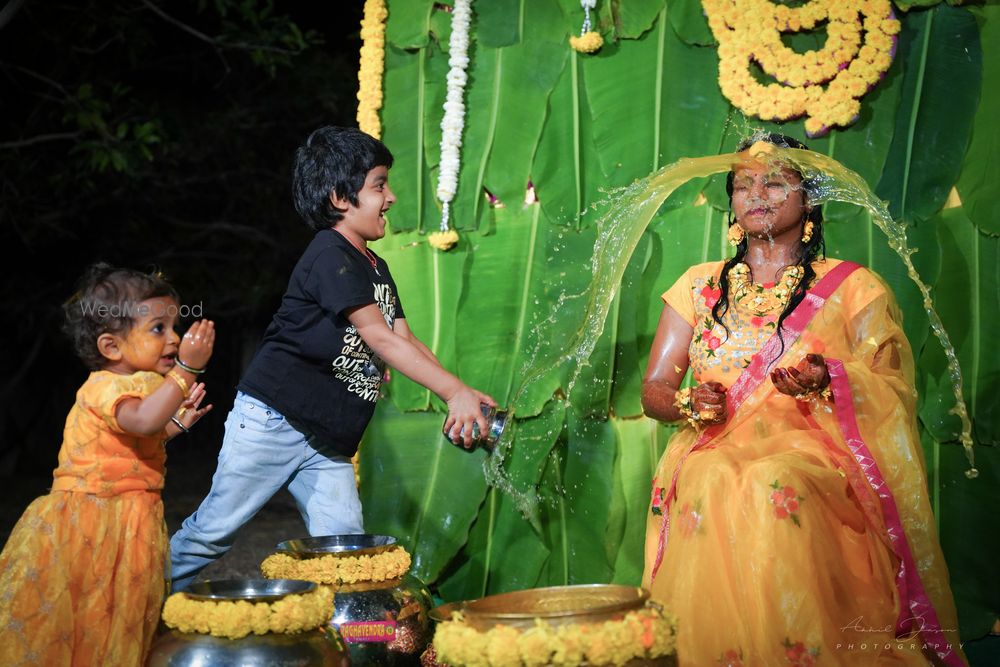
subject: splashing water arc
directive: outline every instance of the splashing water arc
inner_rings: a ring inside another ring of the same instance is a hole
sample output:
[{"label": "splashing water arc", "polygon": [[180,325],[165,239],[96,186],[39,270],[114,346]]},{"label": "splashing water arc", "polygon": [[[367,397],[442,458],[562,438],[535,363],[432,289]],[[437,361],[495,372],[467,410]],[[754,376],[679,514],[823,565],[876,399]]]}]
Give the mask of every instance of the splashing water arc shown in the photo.
[{"label": "splashing water arc", "polygon": [[[970,466],[966,474],[970,479],[977,476],[972,448],[971,424],[962,394],[962,375],[954,347],[933,305],[929,287],[922,282],[910,258],[915,250],[908,247],[904,225],[893,220],[885,203],[878,199],[859,175],[828,156],[803,149],[789,149],[758,141],[744,152],[681,159],[626,187],[610,193],[611,206],[598,223],[598,235],[591,261],[591,280],[585,294],[565,298],[585,297],[587,301],[583,317],[573,334],[555,349],[545,351],[539,343],[530,354],[521,374],[522,381],[511,397],[510,405],[516,412],[519,401],[532,384],[567,365],[570,369],[566,395],[571,395],[575,384],[602,333],[611,305],[633,252],[651,220],[665,200],[680,186],[692,179],[730,171],[736,165],[751,159],[764,162],[775,169],[792,164],[812,185],[809,192],[810,200],[814,205],[837,201],[861,206],[869,211],[874,222],[886,236],[889,246],[900,256],[910,278],[920,290],[931,327],[946,355],[956,403],[952,411],[962,422],[960,439]],[[533,494],[516,491],[504,472],[503,461],[510,449],[515,430],[509,428],[496,448],[495,455],[486,459],[485,468],[488,481],[512,496],[526,516],[532,515],[537,499]],[[543,321],[534,334],[537,341],[550,340]]]}]

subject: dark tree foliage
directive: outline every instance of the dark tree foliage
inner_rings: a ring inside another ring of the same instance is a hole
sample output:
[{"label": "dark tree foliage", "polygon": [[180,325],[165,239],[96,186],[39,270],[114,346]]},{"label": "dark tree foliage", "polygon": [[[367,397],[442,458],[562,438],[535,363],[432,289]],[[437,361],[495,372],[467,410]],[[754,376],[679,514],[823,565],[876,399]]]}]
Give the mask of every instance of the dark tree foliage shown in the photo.
[{"label": "dark tree foliage", "polygon": [[312,234],[293,212],[290,195],[290,162],[295,147],[316,125],[354,123],[361,2],[273,2],[262,0],[84,0],[78,1],[10,0],[0,4],[0,229],[5,258],[0,302],[5,322],[0,340],[0,475],[48,473],[54,466],[65,416],[86,373],[59,332],[60,306],[87,265],[99,260],[137,268],[157,267],[166,273],[188,304],[203,304],[205,316],[216,320],[220,335],[207,381],[216,409],[193,441],[215,451],[240,372],[278,302],[293,263]]}]

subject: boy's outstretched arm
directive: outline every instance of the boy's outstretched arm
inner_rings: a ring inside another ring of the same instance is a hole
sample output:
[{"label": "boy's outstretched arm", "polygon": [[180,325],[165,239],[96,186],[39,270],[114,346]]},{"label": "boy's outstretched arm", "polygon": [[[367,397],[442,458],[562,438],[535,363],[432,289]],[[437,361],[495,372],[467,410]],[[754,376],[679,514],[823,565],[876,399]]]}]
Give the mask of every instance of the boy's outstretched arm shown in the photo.
[{"label": "boy's outstretched arm", "polygon": [[411,343],[427,356],[437,365],[441,366],[440,362],[431,350],[420,340],[416,336],[409,327],[404,318],[398,318],[394,320],[392,331],[407,340]]},{"label": "boy's outstretched arm", "polygon": [[368,305],[347,309],[346,315],[364,341],[374,352],[391,366],[411,379],[432,391],[448,404],[449,414],[443,429],[454,443],[458,444],[457,435],[462,432],[462,440],[466,448],[472,448],[472,425],[477,422],[480,434],[488,432],[489,426],[480,409],[480,403],[497,406],[493,398],[466,385],[457,377],[441,367],[433,355],[429,355],[408,339],[390,329],[376,304]]}]

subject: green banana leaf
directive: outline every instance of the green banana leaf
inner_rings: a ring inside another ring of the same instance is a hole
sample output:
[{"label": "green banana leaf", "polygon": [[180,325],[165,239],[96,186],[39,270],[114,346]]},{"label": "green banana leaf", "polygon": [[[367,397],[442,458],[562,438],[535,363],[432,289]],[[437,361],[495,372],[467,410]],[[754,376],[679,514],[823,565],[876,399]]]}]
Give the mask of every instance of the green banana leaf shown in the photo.
[{"label": "green banana leaf", "polygon": [[360,455],[362,483],[360,489],[365,515],[365,525],[368,532],[395,536],[410,552],[413,558],[412,573],[423,581],[432,582],[467,541],[468,534],[487,489],[480,452],[466,453],[448,442],[441,433],[443,418],[435,413],[402,413],[388,402],[379,402],[377,415],[366,432]]},{"label": "green banana leaf", "polygon": [[381,113],[383,130],[382,139],[394,155],[394,164],[390,174],[390,184],[398,200],[388,215],[393,231],[406,231],[418,228],[422,217],[423,201],[429,191],[426,187],[427,173],[423,159],[423,136],[425,105],[424,99],[425,59],[425,48],[410,52],[390,45],[386,47],[384,85],[386,102]]},{"label": "green banana leaf", "polygon": [[[727,107],[716,84],[717,60],[714,50],[684,45],[671,28],[662,12],[650,31],[637,40],[627,40],[605,47],[599,55],[583,60],[588,104],[592,111],[593,133],[607,187],[621,186],[647,175],[665,164],[685,156],[710,154],[718,151]],[[690,204],[701,189],[696,182],[683,187],[671,197],[671,205]],[[625,91],[646,90],[653,94],[642,96],[649,102],[639,103],[634,99],[623,105],[622,97]],[[623,127],[649,128],[641,132],[622,132]]]},{"label": "green banana leaf", "polygon": [[596,147],[590,129],[590,114],[586,99],[585,83],[581,71],[581,55],[567,47],[568,53],[565,68],[550,97],[545,121],[532,167],[532,178],[538,197],[547,217],[557,224],[577,228],[591,224],[597,218],[596,213],[587,209],[601,198],[600,190],[604,182]]},{"label": "green banana leaf", "polygon": [[899,56],[904,65],[902,100],[896,122],[897,128],[882,177],[876,189],[880,197],[888,201],[893,218],[910,221],[929,218],[941,208],[958,177],[966,150],[980,91],[982,65],[979,35],[975,19],[967,10],[941,4],[932,9],[912,12],[903,17]]},{"label": "green banana leaf", "polygon": [[546,406],[545,411],[532,418],[517,420],[514,426],[516,437],[503,443],[486,464],[492,478],[502,480],[491,488],[480,510],[465,547],[451,565],[448,577],[440,583],[440,592],[447,599],[467,599],[480,597],[488,593],[529,588],[538,585],[542,571],[549,558],[550,549],[532,523],[537,523],[537,516],[543,510],[539,503],[551,503],[551,498],[540,498],[537,491],[546,463],[562,431],[566,416],[565,402],[553,401]]},{"label": "green banana leaf", "polygon": [[492,226],[495,230],[493,234],[470,233],[466,237],[472,247],[464,270],[464,288],[458,311],[459,329],[455,340],[459,374],[465,382],[491,394],[503,406],[509,405],[516,384],[525,349],[530,343],[531,325],[537,317],[539,275],[545,271],[544,250],[548,228],[541,216],[541,208],[537,203],[524,208],[516,204],[511,207],[490,209],[496,221]]},{"label": "green banana leaf", "polygon": [[665,5],[664,0],[631,0],[627,2],[621,2],[616,6],[611,2],[612,10],[616,12],[616,37],[621,40],[632,40],[642,37],[652,27],[654,22],[664,9]]},{"label": "green banana leaf", "polygon": [[987,527],[996,525],[997,490],[1000,486],[1000,449],[993,447],[980,447],[977,453],[977,467],[980,472],[978,479],[968,480],[965,476],[967,464],[960,447],[946,447],[941,450],[940,464],[942,496],[939,517],[941,540],[951,576],[951,586],[959,612],[959,626],[961,638],[978,639],[989,633],[1000,614],[1000,580],[994,574],[997,554],[1000,550],[1000,533]]},{"label": "green banana leaf", "polygon": [[428,35],[430,28],[430,17],[435,4],[434,0],[415,0],[405,3],[393,2],[386,23],[386,42],[400,49],[414,49],[425,46],[428,42]]},{"label": "green banana leaf", "polygon": [[[383,116],[384,138],[397,157],[391,182],[400,200],[390,214],[393,232],[375,246],[392,268],[411,329],[467,381],[514,408],[513,438],[492,455],[459,452],[438,437],[442,405],[425,390],[395,375],[364,443],[361,484],[370,528],[399,535],[418,556],[417,571],[447,600],[540,585],[589,581],[639,582],[651,475],[671,431],[641,417],[641,378],[663,303],[657,297],[691,264],[724,258],[727,203],[721,176],[681,187],[643,230],[629,230],[636,252],[604,246],[622,279],[601,326],[587,319],[594,247],[605,231],[594,226],[622,197],[610,187],[626,184],[679,157],[726,152],[755,128],[768,128],[805,140],[801,121],[776,124],[744,119],[717,91],[717,54],[697,3],[622,2],[600,0],[594,18],[607,43],[597,54],[578,54],[565,41],[578,31],[584,14],[576,0],[476,2],[458,192],[452,204],[452,224],[463,232],[457,249],[442,254],[422,242],[440,221],[436,184],[450,14],[423,1],[391,0]],[[997,356],[991,353],[999,289],[993,122],[998,84],[995,28],[989,20],[996,8],[956,9],[944,5],[906,12],[898,57],[886,77],[863,101],[858,122],[806,143],[861,174],[906,222],[915,262],[953,339],[967,377],[965,388],[979,445],[997,444]],[[1000,607],[1000,592],[991,583],[993,544],[970,549],[967,535],[988,522],[998,499],[995,449],[978,446],[980,479],[966,480],[963,451],[951,444],[957,429],[939,345],[929,332],[921,296],[867,213],[850,204],[826,204],[828,254],[867,264],[884,277],[899,298],[906,331],[919,361],[920,414],[935,506],[966,638],[983,634]],[[581,335],[595,337],[593,352],[584,360],[574,351]],[[816,47],[821,35],[795,35],[789,41],[793,48]],[[956,182],[963,206],[937,213]],[[527,181],[531,181],[540,204],[523,205]],[[499,196],[504,208],[489,207],[483,188]]]},{"label": "green banana leaf", "polygon": [[710,30],[700,1],[695,2],[688,0],[668,0],[667,4],[669,13],[669,20],[678,37],[687,44],[699,46],[707,46],[715,44],[715,39]]},{"label": "green banana leaf", "polygon": [[[996,352],[996,341],[1000,340],[1000,321],[994,315],[1000,311],[1000,238],[987,236],[974,226],[960,207],[942,211],[933,221],[945,263],[935,285],[937,308],[943,322],[950,333],[964,374],[964,394],[974,426],[975,442],[994,446],[1000,444],[1000,392],[997,383],[1000,378],[1000,356]],[[918,365],[928,378],[920,416],[924,426],[938,442],[953,442],[958,439],[959,421],[951,412],[955,402],[943,352],[938,345],[928,344],[923,349]]]},{"label": "green banana leaf", "polygon": [[506,205],[511,206],[524,200],[526,188],[531,176],[531,164],[543,125],[548,98],[563,70],[568,48],[565,42],[563,16],[557,5],[550,2],[531,2],[524,5],[523,39],[515,45],[504,47],[497,73],[499,80],[494,99],[495,110],[479,110],[503,119],[496,126],[491,143],[482,148],[489,151],[489,158],[482,180],[485,187]]},{"label": "green banana leaf", "polygon": [[475,29],[476,41],[482,46],[494,48],[509,46],[518,42],[520,38],[524,16],[525,3],[529,0],[480,0],[472,4],[475,17]]},{"label": "green banana leaf", "polygon": [[[376,252],[385,259],[396,282],[407,323],[411,331],[434,352],[444,367],[453,370],[459,367],[454,343],[456,328],[465,322],[454,318],[462,291],[464,267],[469,250],[468,241],[463,239],[457,247],[446,253],[434,249],[425,242],[425,237],[415,232],[395,233],[391,232],[373,246]],[[399,410],[426,410],[433,406],[442,407],[440,400],[425,389],[398,373],[393,373],[391,381],[383,388]]]},{"label": "green banana leaf", "polygon": [[547,570],[546,585],[559,585],[607,582],[612,577],[612,562],[617,545],[609,545],[605,539],[613,492],[611,473],[616,451],[615,432],[609,420],[581,419],[571,409],[569,413],[564,439],[554,451],[546,476],[555,496],[554,506],[549,508],[547,526],[552,553]]},{"label": "green banana leaf", "polygon": [[649,328],[644,316],[647,310],[645,303],[651,293],[645,288],[643,277],[653,255],[651,244],[651,234],[647,233],[642,236],[634,252],[623,277],[618,299],[617,319],[609,321],[608,327],[614,327],[616,331],[614,365],[614,374],[611,379],[612,399],[611,413],[616,416],[636,416],[641,414],[641,382],[648,342],[644,337]]},{"label": "green banana leaf", "polygon": [[613,562],[613,583],[640,585],[644,563],[644,541],[653,479],[668,438],[675,432],[675,428],[665,428],[654,421],[646,418],[633,419],[613,419],[612,425],[616,432],[617,453],[612,474],[614,489],[608,517],[606,541],[610,545],[618,545]]},{"label": "green banana leaf", "polygon": [[1000,180],[996,176],[996,156],[1000,154],[1000,134],[996,130],[996,119],[1000,117],[1000,5],[984,5],[969,9],[976,16],[983,50],[983,67],[981,96],[975,117],[969,148],[964,160],[960,178],[956,186],[961,196],[963,207],[971,220],[980,230],[995,235],[1000,234]]}]

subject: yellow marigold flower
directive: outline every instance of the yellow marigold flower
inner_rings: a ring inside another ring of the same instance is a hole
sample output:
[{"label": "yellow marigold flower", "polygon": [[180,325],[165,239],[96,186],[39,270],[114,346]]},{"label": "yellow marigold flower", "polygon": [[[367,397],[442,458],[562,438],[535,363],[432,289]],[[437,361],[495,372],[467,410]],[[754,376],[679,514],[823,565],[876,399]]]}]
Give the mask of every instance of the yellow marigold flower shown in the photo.
[{"label": "yellow marigold flower", "polygon": [[388,13],[384,0],[366,0],[361,28],[361,35],[363,43],[360,53],[358,105],[357,119],[360,129],[377,138],[381,136],[381,127],[378,111],[382,105],[382,80],[384,69],[385,22]]},{"label": "yellow marigold flower", "polygon": [[428,243],[433,247],[442,251],[447,251],[456,245],[459,239],[458,233],[454,230],[450,230],[431,233],[428,237]]},{"label": "yellow marigold flower", "polygon": [[578,37],[573,35],[569,39],[571,47],[575,50],[582,53],[593,53],[599,50],[603,45],[603,39],[599,32],[593,31],[589,31]]},{"label": "yellow marigold flower", "polygon": [[164,606],[162,617],[167,626],[185,633],[193,632],[231,639],[239,639],[249,634],[282,633],[298,633],[326,625],[333,613],[333,591],[327,587],[318,586],[314,591],[300,595],[290,595],[271,603],[263,602],[253,603],[246,601],[203,601],[190,598],[183,593],[177,593],[169,597]]},{"label": "yellow marigold flower", "polygon": [[899,33],[901,29],[901,24],[899,20],[895,19],[886,19],[881,23],[880,29],[883,33],[891,36]]}]

